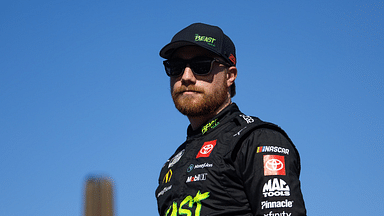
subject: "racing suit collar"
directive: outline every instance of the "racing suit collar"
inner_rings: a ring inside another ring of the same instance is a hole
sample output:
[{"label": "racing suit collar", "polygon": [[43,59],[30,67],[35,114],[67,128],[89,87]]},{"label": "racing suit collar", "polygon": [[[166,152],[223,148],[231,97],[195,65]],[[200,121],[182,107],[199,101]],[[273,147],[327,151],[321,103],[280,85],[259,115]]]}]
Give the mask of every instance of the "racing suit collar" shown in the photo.
[{"label": "racing suit collar", "polygon": [[218,114],[203,124],[198,128],[195,130],[193,130],[191,125],[188,126],[187,131],[187,138],[194,137],[200,135],[204,135],[209,132],[218,127],[224,123],[229,120],[228,116],[235,112],[240,112],[238,107],[235,103],[231,103]]}]

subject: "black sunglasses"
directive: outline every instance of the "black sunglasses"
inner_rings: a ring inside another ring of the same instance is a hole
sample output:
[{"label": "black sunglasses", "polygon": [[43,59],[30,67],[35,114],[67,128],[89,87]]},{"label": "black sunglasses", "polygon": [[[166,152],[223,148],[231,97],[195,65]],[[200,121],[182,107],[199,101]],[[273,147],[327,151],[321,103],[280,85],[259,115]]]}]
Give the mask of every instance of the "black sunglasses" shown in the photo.
[{"label": "black sunglasses", "polygon": [[188,64],[192,71],[195,75],[208,75],[212,70],[214,61],[224,65],[229,66],[229,64],[216,58],[202,57],[197,57],[189,60],[179,59],[172,59],[166,60],[163,62],[167,75],[171,77],[176,77],[182,75],[186,67]]}]

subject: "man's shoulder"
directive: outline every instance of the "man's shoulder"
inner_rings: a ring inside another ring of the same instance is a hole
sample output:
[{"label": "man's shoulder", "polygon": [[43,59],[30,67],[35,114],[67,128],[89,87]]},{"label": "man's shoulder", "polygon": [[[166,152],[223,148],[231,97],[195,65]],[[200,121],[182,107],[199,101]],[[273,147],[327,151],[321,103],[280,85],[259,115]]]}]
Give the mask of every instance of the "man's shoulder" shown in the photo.
[{"label": "man's shoulder", "polygon": [[267,134],[281,136],[285,137],[289,142],[293,144],[293,143],[286,132],[279,126],[276,124],[262,120],[257,117],[252,116],[248,116],[243,114],[238,117],[243,118],[247,125],[246,124],[247,129],[243,135],[243,139],[247,137],[252,134],[258,134],[262,133]]},{"label": "man's shoulder", "polygon": [[287,133],[278,125],[270,122],[264,121],[257,117],[244,114],[245,113],[239,113],[234,117],[234,121],[237,122],[237,127],[232,128],[233,134],[233,139],[234,137],[233,143],[240,143],[246,139],[251,136],[258,136],[261,134],[265,135],[272,136],[284,137],[289,143],[293,144]]},{"label": "man's shoulder", "polygon": [[273,123],[262,120],[259,118],[255,116],[247,115],[241,112],[234,116],[234,121],[239,125],[237,126],[246,131],[243,132],[250,131],[252,131],[263,128],[268,129],[279,131],[283,131],[279,126]]}]

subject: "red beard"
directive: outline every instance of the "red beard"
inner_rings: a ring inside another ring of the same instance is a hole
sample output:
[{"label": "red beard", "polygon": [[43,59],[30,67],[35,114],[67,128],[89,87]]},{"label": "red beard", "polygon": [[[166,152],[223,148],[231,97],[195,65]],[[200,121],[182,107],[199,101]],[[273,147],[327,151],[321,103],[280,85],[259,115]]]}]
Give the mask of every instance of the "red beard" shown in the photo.
[{"label": "red beard", "polygon": [[[212,91],[207,92],[195,86],[190,86],[186,87],[184,85],[176,89],[171,92],[174,103],[176,108],[183,114],[190,117],[197,117],[211,114],[218,110],[225,102],[228,97],[228,86],[227,88],[225,80],[222,85],[218,86]],[[186,91],[192,91],[196,93],[190,95],[186,94],[182,94]]]}]

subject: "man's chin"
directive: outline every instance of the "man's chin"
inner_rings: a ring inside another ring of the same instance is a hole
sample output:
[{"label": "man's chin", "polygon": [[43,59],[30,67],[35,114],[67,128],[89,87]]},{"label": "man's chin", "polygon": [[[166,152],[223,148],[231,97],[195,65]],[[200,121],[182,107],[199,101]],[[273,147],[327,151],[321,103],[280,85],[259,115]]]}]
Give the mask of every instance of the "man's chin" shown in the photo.
[{"label": "man's chin", "polygon": [[204,104],[203,102],[196,99],[179,98],[175,100],[174,99],[175,106],[179,111],[181,113],[184,115],[191,117],[200,116],[205,114],[204,108]]},{"label": "man's chin", "polygon": [[183,106],[196,106],[196,105],[204,103],[204,100],[202,94],[194,93],[190,94],[192,93],[185,94],[186,93],[182,94],[178,94],[174,97],[173,98],[175,104],[179,104]]},{"label": "man's chin", "polygon": [[210,115],[218,110],[225,102],[228,96],[227,97],[228,90],[224,88],[221,88],[209,94],[189,91],[190,93],[183,92],[182,94],[176,92],[172,93],[172,98],[174,102],[176,108],[184,115],[191,117],[200,117]]}]

